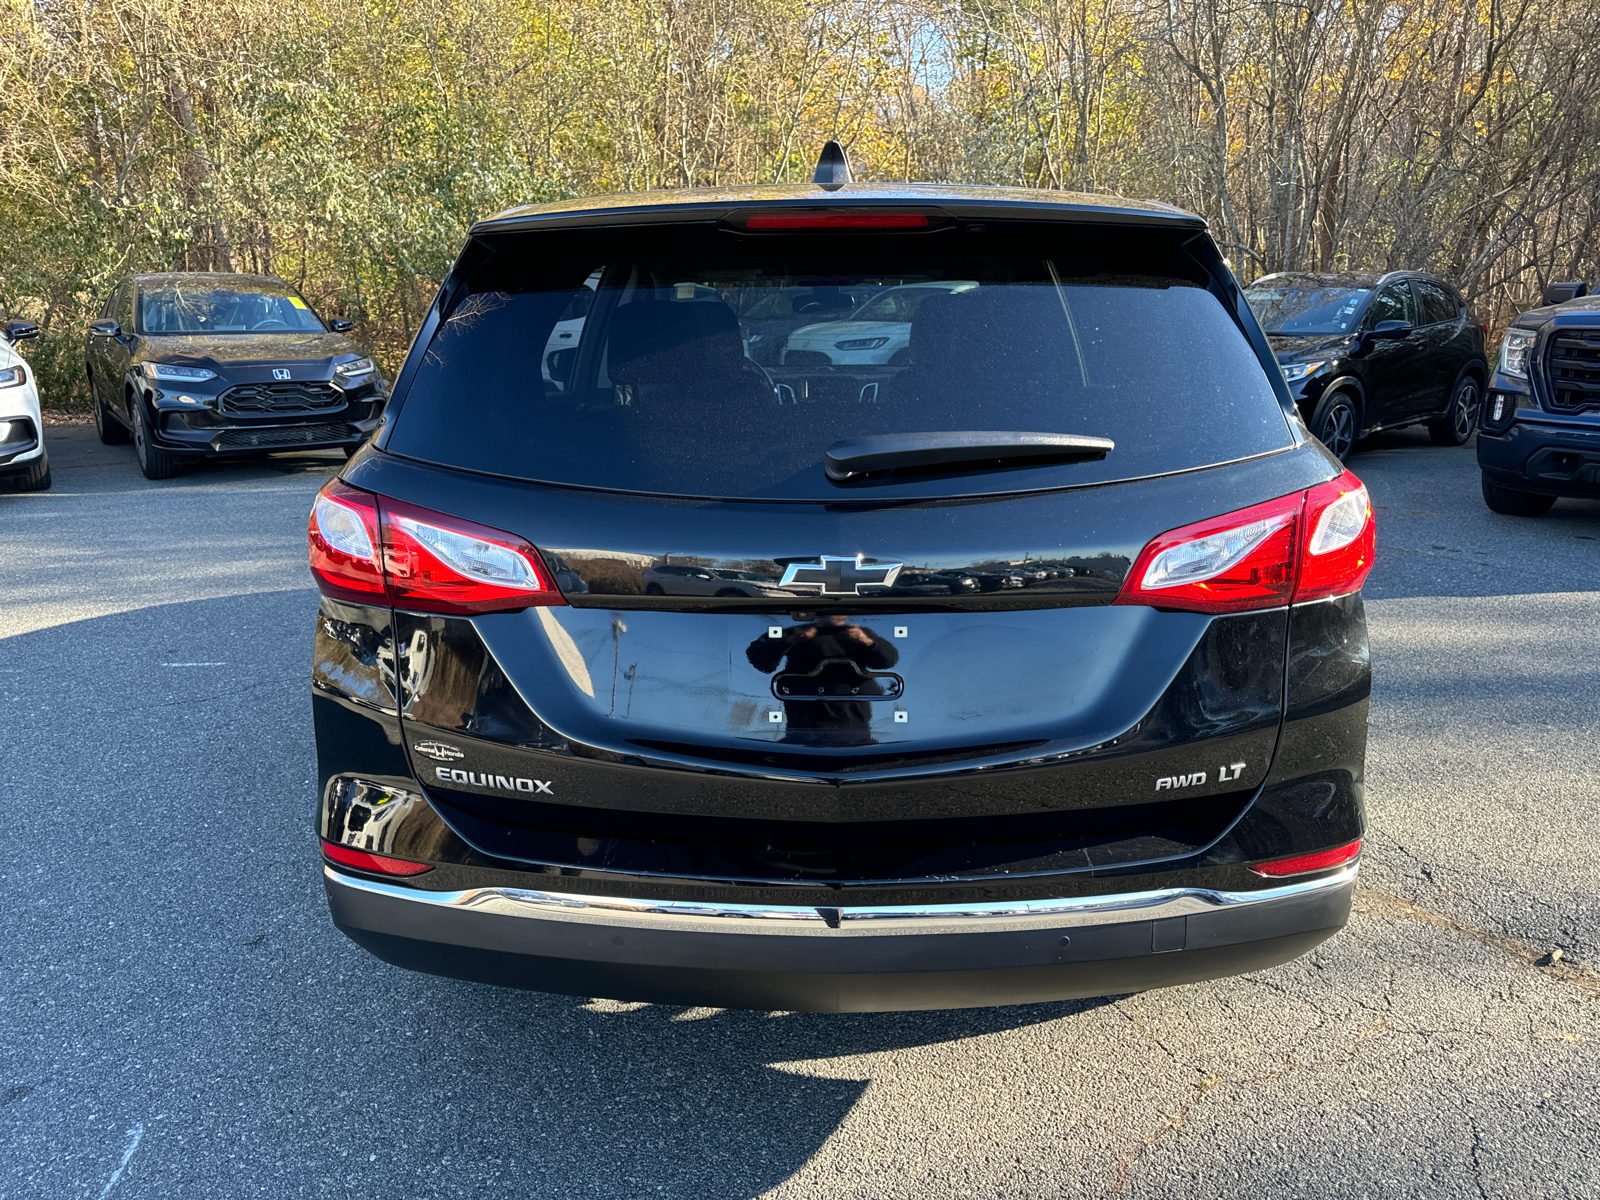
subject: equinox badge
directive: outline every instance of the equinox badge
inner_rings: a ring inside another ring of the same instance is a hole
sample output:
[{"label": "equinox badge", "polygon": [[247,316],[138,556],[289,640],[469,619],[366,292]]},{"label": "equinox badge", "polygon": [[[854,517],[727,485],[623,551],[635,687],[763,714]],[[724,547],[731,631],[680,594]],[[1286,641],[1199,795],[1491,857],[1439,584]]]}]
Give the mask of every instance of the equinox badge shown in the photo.
[{"label": "equinox badge", "polygon": [[862,554],[853,557],[821,556],[817,562],[795,562],[788,564],[780,581],[780,587],[816,588],[826,595],[859,595],[863,587],[891,587],[903,567],[901,563],[866,562]]}]

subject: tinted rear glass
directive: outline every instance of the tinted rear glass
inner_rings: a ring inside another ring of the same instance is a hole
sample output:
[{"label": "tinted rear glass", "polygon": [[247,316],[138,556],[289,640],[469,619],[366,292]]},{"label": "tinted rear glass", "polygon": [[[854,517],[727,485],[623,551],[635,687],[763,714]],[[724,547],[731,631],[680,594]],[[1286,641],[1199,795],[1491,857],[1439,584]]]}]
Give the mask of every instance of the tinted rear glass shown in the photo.
[{"label": "tinted rear glass", "polygon": [[1085,434],[1112,438],[1117,448],[1101,461],[899,478],[870,485],[869,494],[958,495],[1101,482],[1186,470],[1287,448],[1293,440],[1261,362],[1176,236],[1160,230],[1056,227],[983,234],[752,236],[708,228],[515,234],[468,248],[472,269],[423,355],[396,415],[387,450],[422,460],[510,477],[602,488],[691,496],[835,499],[852,493],[824,475],[824,454],[835,443],[876,434],[972,430]]}]

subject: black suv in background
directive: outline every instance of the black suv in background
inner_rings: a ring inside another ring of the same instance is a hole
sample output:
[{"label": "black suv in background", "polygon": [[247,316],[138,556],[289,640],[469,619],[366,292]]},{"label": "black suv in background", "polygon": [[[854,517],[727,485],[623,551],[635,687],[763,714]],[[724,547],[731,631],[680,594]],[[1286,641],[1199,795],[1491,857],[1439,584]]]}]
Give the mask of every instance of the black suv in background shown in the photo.
[{"label": "black suv in background", "polygon": [[[512,210],[475,226],[400,372],[385,428],[315,499],[308,536],[319,591],[311,680],[319,781],[316,824],[333,921],[384,960],[444,975],[589,996],[770,1009],[907,1009],[989,1005],[1131,991],[1268,967],[1308,951],[1346,923],[1360,848],[1369,673],[1361,588],[1373,560],[1373,519],[1365,488],[1304,430],[1265,339],[1200,219],[1161,204],[1008,189],[848,183],[824,165],[821,185],[712,189],[562,202]],[[916,307],[901,363],[757,362],[744,350],[752,336],[793,326],[793,295],[952,282]],[[554,324],[597,270],[598,286],[559,380],[542,381],[538,362]]]},{"label": "black suv in background", "polygon": [[1488,373],[1482,325],[1473,320],[1458,292],[1442,279],[1418,272],[1402,271],[1380,275],[1279,273],[1259,278],[1246,289],[1247,298],[1266,332],[1309,428],[1343,461],[1358,439],[1380,430],[1425,422],[1436,445],[1460,446],[1471,437]]},{"label": "black suv in background", "polygon": [[165,479],[198,458],[237,456],[265,451],[337,448],[350,453],[375,429],[386,398],[386,386],[371,358],[346,336],[353,324],[341,318],[324,323],[292,286],[275,277],[243,274],[173,273],[130,276],[106,301],[100,318],[90,324],[84,363],[99,437],[107,444],[134,443],[139,465],[148,479]]},{"label": "black suv in background", "polygon": [[1558,497],[1600,498],[1600,299],[1580,283],[1560,283],[1545,289],[1545,305],[1519,315],[1504,336],[1483,413],[1477,446],[1485,503],[1494,511],[1508,515],[1537,516],[1548,512]]}]

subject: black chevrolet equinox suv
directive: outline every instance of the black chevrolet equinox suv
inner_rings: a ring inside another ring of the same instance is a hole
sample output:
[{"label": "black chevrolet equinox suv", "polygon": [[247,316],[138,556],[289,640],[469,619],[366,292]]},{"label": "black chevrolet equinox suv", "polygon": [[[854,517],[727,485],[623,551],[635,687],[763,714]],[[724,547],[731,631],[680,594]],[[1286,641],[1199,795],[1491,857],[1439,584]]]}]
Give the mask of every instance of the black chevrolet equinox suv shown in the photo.
[{"label": "black chevrolet equinox suv", "polygon": [[[517,208],[476,225],[421,328],[377,437],[317,497],[310,520],[310,565],[322,594],[312,661],[322,867],[334,923],[388,963],[457,978],[622,1000],[789,1010],[890,1010],[995,1005],[1134,991],[1271,967],[1310,950],[1347,922],[1359,853],[1370,663],[1360,590],[1373,561],[1373,517],[1365,488],[1305,430],[1263,334],[1200,219],[1159,203],[1006,189],[847,183],[824,163],[819,184],[656,193]],[[939,283],[908,317],[908,354],[897,363],[757,362],[746,352],[765,315],[786,333],[814,298]],[[582,330],[541,370],[556,321],[576,308]]]}]

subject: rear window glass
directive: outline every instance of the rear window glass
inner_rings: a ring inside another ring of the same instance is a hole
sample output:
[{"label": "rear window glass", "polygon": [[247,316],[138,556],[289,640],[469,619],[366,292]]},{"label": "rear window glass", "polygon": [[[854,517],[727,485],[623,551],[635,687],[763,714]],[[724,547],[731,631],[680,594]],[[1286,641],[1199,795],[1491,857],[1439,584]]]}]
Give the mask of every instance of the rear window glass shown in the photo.
[{"label": "rear window glass", "polygon": [[1112,438],[1117,447],[1102,461],[933,474],[864,485],[867,494],[958,495],[1102,482],[1190,469],[1287,448],[1293,440],[1261,362],[1178,239],[1165,231],[1056,227],[1029,233],[761,237],[711,229],[520,234],[468,247],[471,270],[422,356],[396,415],[387,450],[426,461],[509,477],[583,486],[686,496],[835,499],[852,493],[824,475],[824,454],[833,443],[878,434],[948,431],[1005,431],[1083,434]]}]

